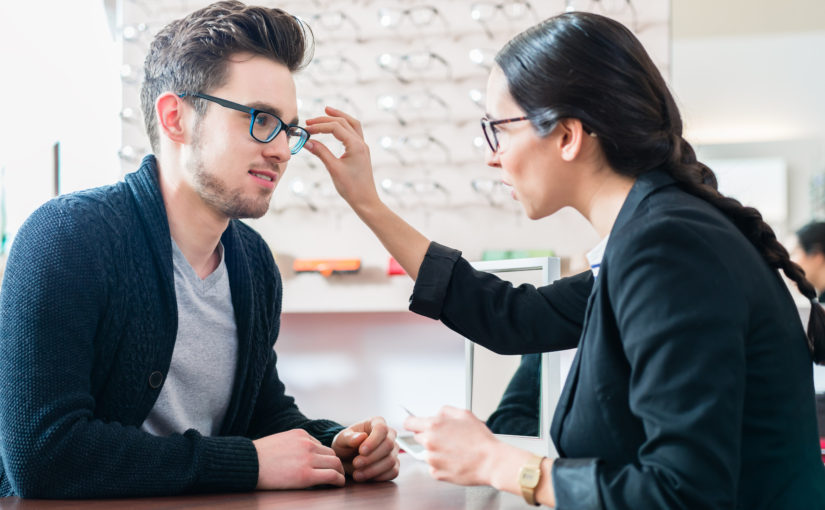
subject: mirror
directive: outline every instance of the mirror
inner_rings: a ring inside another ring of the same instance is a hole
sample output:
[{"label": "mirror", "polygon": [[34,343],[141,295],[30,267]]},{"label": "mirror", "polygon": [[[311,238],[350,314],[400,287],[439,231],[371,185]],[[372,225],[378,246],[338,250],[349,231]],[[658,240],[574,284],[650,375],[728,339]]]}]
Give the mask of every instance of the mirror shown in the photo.
[{"label": "mirror", "polygon": [[[465,348],[466,408],[486,423],[502,441],[541,455],[556,456],[556,451],[549,436],[549,430],[553,411],[559,398],[565,377],[575,350],[521,356],[517,355],[499,355],[466,339]],[[560,259],[556,257],[530,258],[475,262],[471,263],[476,270],[492,273],[516,286],[527,283],[537,286],[546,285],[560,278]]]}]

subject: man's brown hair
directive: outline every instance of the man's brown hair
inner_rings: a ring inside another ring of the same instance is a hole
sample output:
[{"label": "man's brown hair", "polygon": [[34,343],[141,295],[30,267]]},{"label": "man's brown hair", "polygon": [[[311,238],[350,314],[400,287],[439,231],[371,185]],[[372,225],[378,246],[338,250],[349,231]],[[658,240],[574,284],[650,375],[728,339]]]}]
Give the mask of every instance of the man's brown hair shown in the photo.
[{"label": "man's brown hair", "polygon": [[[292,73],[306,66],[311,58],[314,46],[311,29],[299,19],[279,9],[245,5],[237,0],[216,2],[168,24],[154,37],[144,64],[144,78],[140,96],[145,125],[153,151],[159,153],[159,135],[154,102],[164,92],[184,93],[207,92],[223,85],[227,78],[227,60],[235,53],[246,52],[267,57],[286,66]],[[204,101],[194,99],[193,104],[198,116],[204,115],[207,106]]]}]

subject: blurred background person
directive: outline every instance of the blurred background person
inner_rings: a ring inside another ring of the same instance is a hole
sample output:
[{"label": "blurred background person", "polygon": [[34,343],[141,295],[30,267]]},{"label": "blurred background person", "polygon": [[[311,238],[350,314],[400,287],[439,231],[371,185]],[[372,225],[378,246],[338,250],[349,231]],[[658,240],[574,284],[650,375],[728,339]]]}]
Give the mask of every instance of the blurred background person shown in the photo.
[{"label": "blurred background person", "polygon": [[825,288],[825,222],[815,221],[807,224],[796,232],[797,246],[792,252],[791,257],[804,271],[807,279],[815,288],[818,294],[820,303],[824,301],[823,292]]},{"label": "blurred background person", "polygon": [[[806,279],[816,288],[819,302],[823,304],[825,285],[825,222],[819,221],[813,221],[800,228],[796,233],[796,239],[797,243],[791,254],[791,258],[804,270]],[[814,367],[814,380],[816,392],[816,403],[819,434],[820,438],[825,438],[825,369],[818,367]]]}]

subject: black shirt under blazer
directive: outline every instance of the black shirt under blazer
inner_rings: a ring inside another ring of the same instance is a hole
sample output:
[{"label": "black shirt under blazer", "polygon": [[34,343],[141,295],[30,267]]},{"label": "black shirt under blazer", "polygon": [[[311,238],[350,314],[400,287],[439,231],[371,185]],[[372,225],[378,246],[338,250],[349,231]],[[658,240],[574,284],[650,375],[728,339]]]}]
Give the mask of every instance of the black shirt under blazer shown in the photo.
[{"label": "black shirt under blazer", "polygon": [[589,271],[540,288],[524,285],[516,288],[492,275],[476,271],[455,251],[432,242],[419,273],[409,309],[439,320],[468,338],[501,354],[530,353],[578,347],[550,431],[561,458],[554,461],[553,480],[558,508],[608,509],[795,508],[810,510],[825,508],[825,470],[819,455],[811,361],[799,316],[785,283],[736,227],[712,205],[681,190],[665,172],[655,171],[638,177],[613,226],[597,279]]}]

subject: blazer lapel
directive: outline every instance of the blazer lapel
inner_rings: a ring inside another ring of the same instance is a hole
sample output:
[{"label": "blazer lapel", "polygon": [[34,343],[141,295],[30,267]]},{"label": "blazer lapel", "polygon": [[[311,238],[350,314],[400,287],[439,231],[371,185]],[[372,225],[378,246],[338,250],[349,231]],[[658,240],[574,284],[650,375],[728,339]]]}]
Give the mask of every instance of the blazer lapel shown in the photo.
[{"label": "blazer lapel", "polygon": [[[564,455],[561,444],[561,437],[564,421],[570,410],[577,384],[582,360],[583,343],[586,336],[595,297],[600,291],[604,274],[603,272],[596,278],[588,300],[580,342],[552,420],[551,431],[551,436],[560,455]],[[675,180],[662,170],[654,170],[638,176],[622,206],[611,230],[611,235],[619,230],[634,214],[643,199],[661,187],[674,184]],[[609,251],[609,242],[605,251]]]},{"label": "blazer lapel", "polygon": [[590,317],[595,297],[600,288],[601,278],[596,276],[587,304],[581,337],[565,383],[553,416],[550,433],[559,454],[564,455],[560,442],[564,419],[567,415],[570,409],[572,402],[572,396],[578,383],[579,369],[581,364],[582,348],[582,344],[586,336]]}]

